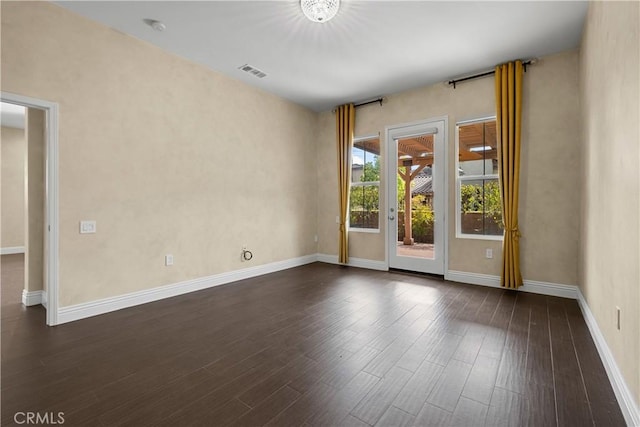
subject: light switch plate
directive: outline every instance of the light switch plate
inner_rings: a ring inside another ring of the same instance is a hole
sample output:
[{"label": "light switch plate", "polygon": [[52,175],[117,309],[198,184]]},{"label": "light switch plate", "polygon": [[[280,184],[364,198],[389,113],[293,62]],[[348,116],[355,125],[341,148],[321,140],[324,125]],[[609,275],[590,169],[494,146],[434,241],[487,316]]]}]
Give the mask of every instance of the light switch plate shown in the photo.
[{"label": "light switch plate", "polygon": [[80,222],[80,233],[83,234],[96,233],[97,230],[96,225],[96,221],[94,220],[86,220]]}]

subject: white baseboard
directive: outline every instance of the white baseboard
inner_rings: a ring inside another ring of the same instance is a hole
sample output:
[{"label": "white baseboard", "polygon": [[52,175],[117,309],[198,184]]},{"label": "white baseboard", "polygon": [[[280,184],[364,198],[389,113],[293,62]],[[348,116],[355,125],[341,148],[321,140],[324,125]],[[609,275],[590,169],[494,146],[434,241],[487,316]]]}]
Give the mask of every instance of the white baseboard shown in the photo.
[{"label": "white baseboard", "polygon": [[[524,285],[517,290],[521,291],[552,296],[564,297],[565,298],[577,299],[578,295],[578,286],[528,280],[524,280]],[[453,270],[448,270],[445,274],[445,280],[458,282],[500,288],[500,277],[498,276],[475,273],[457,271]]]},{"label": "white baseboard", "polygon": [[22,303],[26,306],[32,306],[42,304],[46,300],[44,296],[44,291],[41,290],[37,291],[29,291],[23,290],[22,295]]},{"label": "white baseboard", "polygon": [[315,262],[317,261],[317,254],[267,264],[195,279],[131,293],[75,305],[59,308],[58,313],[58,325],[130,307],[155,301],[234,282],[295,267]]},{"label": "white baseboard", "polygon": [[[350,257],[349,261],[346,265],[354,267],[376,270],[383,271],[388,271],[388,267],[385,261],[379,261],[357,258]],[[339,264],[337,255],[317,254],[317,261],[326,263],[335,264]]]},{"label": "white baseboard", "polygon": [[583,315],[606,371],[615,394],[626,422],[630,426],[640,426],[640,411],[635,402],[634,397],[627,386],[623,377],[600,329],[582,293],[578,289],[577,294],[578,303],[582,311]]},{"label": "white baseboard", "polygon": [[0,255],[5,255],[16,254],[25,253],[25,247],[23,246],[17,246],[15,247],[10,247],[0,248]]}]

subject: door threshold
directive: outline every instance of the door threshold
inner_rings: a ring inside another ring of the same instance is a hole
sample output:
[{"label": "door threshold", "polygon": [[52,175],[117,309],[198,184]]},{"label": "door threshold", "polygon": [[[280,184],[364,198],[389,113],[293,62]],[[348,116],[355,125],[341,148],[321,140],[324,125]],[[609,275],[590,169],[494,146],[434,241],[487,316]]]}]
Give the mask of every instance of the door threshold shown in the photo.
[{"label": "door threshold", "polygon": [[443,275],[431,273],[415,271],[395,268],[389,268],[389,272],[409,275],[413,275],[422,277],[426,277],[443,281],[445,280]]}]

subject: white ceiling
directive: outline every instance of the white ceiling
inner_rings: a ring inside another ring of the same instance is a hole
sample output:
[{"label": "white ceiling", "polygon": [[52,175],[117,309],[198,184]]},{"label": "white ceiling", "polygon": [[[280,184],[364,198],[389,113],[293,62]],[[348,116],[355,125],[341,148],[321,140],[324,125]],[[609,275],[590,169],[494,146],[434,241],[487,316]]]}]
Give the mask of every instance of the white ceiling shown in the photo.
[{"label": "white ceiling", "polygon": [[[341,103],[368,100],[380,95],[395,93],[478,71],[483,71],[508,60],[540,57],[578,47],[588,2],[575,1],[469,2],[406,1],[344,1],[335,19],[323,24],[314,23],[304,18],[297,0],[277,1],[238,1],[60,1],[56,3],[81,15],[153,44],[229,76],[296,102],[316,111],[325,111]],[[260,79],[237,69],[247,63],[267,73],[267,77]],[[166,24],[165,32],[156,32],[144,23],[144,19],[159,20]]]},{"label": "white ceiling", "polygon": [[24,129],[25,127],[25,107],[13,104],[2,102],[0,105],[0,122],[3,127],[8,127]]}]

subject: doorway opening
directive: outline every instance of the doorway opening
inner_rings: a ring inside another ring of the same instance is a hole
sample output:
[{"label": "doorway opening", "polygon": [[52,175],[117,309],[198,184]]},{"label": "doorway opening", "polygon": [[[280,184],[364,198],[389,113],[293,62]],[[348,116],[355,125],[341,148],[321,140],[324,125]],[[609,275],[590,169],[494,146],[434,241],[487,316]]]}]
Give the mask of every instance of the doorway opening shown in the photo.
[{"label": "doorway opening", "polygon": [[[58,106],[54,103],[5,92],[1,92],[3,123],[3,155],[6,149],[13,148],[22,154],[17,159],[2,157],[3,181],[5,177],[5,167],[11,166],[13,175],[17,181],[15,192],[19,195],[11,206],[13,218],[5,218],[4,206],[5,201],[3,196],[3,228],[5,221],[16,221],[14,243],[2,242],[2,272],[3,319],[15,309],[21,309],[25,306],[42,305],[46,311],[46,325],[57,325],[58,297],[58,199],[57,122]],[[23,110],[22,119],[23,123],[22,136],[5,128],[5,112]],[[11,135],[15,133],[18,137],[13,146],[4,145],[10,141],[4,139],[5,135]],[[5,305],[16,301],[14,293],[18,293],[23,288],[18,303],[7,311]],[[5,300],[5,293],[9,298]]]},{"label": "doorway opening", "polygon": [[25,283],[24,278],[26,245],[25,241],[26,231],[26,188],[25,184],[27,144],[26,135],[26,108],[15,104],[1,103],[1,157],[1,176],[0,180],[2,197],[1,226],[2,232],[0,237],[2,282],[1,293],[3,322],[9,319],[22,309],[22,305],[25,298]]}]

